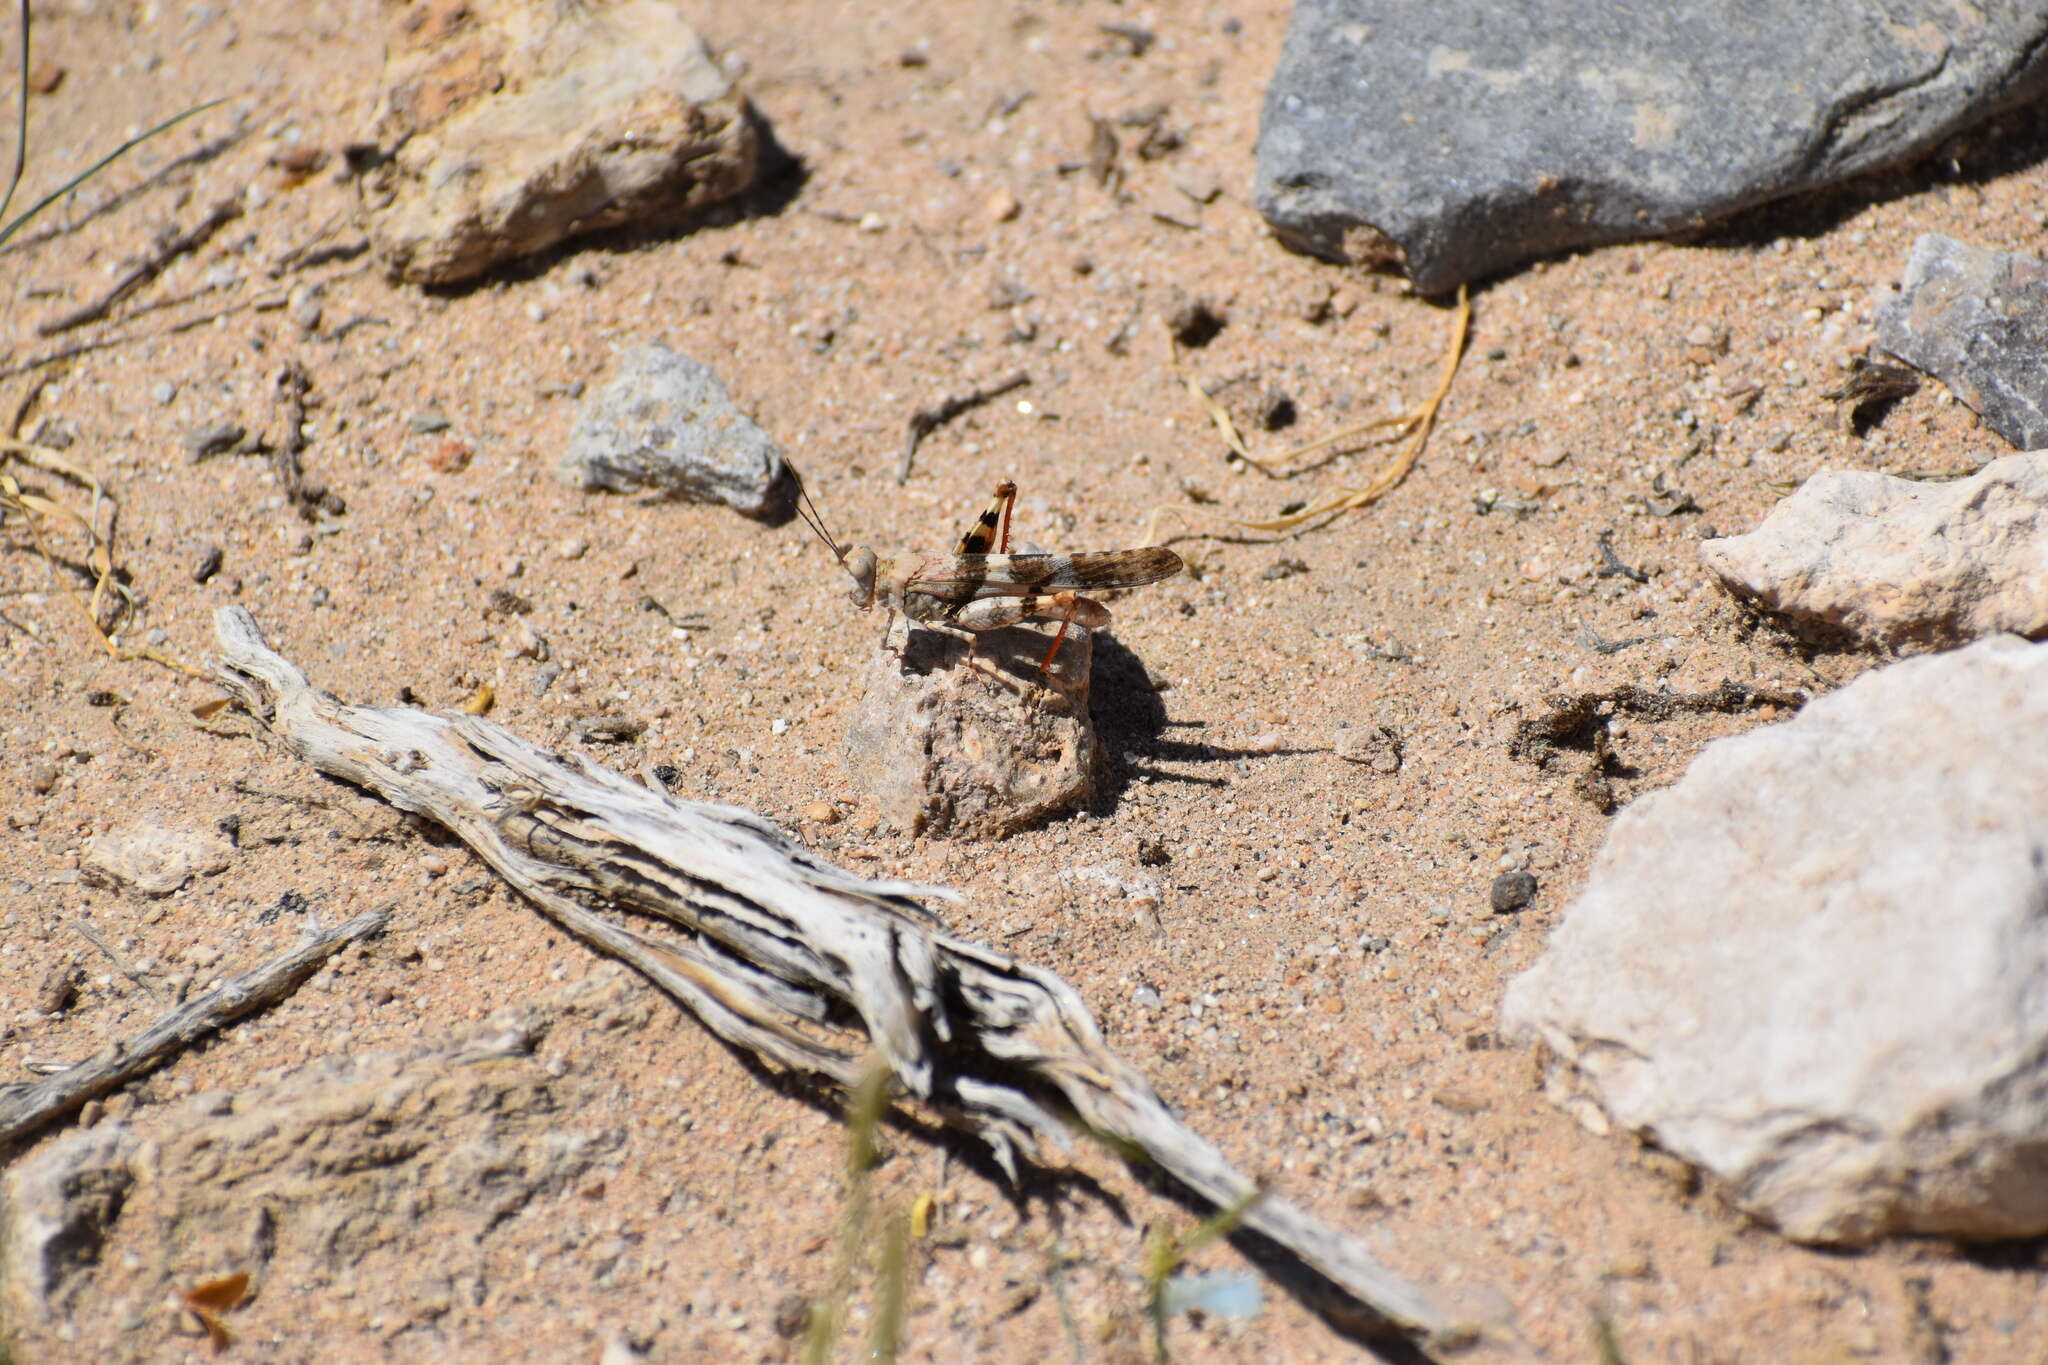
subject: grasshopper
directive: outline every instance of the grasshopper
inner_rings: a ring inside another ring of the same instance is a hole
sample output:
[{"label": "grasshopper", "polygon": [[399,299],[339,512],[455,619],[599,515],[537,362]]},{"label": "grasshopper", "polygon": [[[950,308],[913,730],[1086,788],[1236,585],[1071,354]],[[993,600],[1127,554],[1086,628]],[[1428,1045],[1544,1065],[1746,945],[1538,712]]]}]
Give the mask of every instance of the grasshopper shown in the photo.
[{"label": "grasshopper", "polygon": [[979,633],[1034,620],[1058,620],[1059,628],[1038,669],[1046,679],[1070,626],[1099,629],[1109,624],[1110,614],[1102,604],[1076,591],[1133,588],[1170,578],[1185,566],[1176,552],[1159,546],[1076,554],[1010,553],[1010,525],[1017,488],[1006,480],[997,486],[990,505],[961,538],[951,557],[883,559],[866,546],[836,541],[799,483],[800,513],[853,579],[852,602],[863,611],[877,604],[924,625],[954,628],[969,633],[969,666],[973,669]]}]

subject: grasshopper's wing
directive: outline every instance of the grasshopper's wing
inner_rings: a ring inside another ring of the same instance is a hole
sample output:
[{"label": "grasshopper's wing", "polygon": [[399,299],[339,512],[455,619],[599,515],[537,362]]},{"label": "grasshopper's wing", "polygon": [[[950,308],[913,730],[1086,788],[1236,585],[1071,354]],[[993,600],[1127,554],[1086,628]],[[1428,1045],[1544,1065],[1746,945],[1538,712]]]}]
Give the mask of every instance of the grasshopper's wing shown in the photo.
[{"label": "grasshopper's wing", "polygon": [[1180,572],[1184,566],[1177,553],[1159,546],[1136,549],[1072,554],[962,555],[920,567],[909,587],[952,602],[1003,596],[1024,596],[1063,590],[1102,590],[1137,587],[1163,580]]}]

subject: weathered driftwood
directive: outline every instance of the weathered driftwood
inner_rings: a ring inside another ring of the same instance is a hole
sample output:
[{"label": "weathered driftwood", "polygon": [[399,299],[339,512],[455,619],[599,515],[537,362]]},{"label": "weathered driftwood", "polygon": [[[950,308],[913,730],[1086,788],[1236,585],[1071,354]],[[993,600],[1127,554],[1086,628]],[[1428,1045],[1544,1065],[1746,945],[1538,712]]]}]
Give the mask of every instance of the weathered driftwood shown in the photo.
[{"label": "weathered driftwood", "polygon": [[290,993],[343,946],[381,930],[390,918],[388,908],[361,914],[331,929],[310,933],[291,951],[222,983],[214,990],[171,1011],[129,1040],[111,1043],[94,1056],[38,1082],[0,1087],[0,1147],[33,1131],[38,1126],[112,1090],[168,1059],[202,1036]]},{"label": "weathered driftwood", "polygon": [[[681,801],[575,756],[558,757],[481,718],[349,705],[310,686],[298,668],[270,649],[247,611],[227,606],[217,612],[217,678],[315,767],[447,826],[563,927],[634,966],[689,1007],[720,1038],[796,1070],[855,1086],[877,1052],[905,1091],[944,1116],[977,1132],[1007,1169],[1039,1137],[1066,1148],[1072,1119],[1133,1150],[1217,1206],[1233,1205],[1257,1188],[1219,1150],[1174,1118],[1140,1073],[1109,1050],[1079,995],[1056,975],[944,933],[914,896],[951,894],[900,882],[866,880],[816,859],[764,819],[737,807]],[[1242,1224],[1279,1244],[1405,1333],[1452,1336],[1456,1326],[1422,1291],[1380,1266],[1361,1243],[1270,1193],[1250,1203]],[[688,932],[658,937],[599,912],[619,908],[666,921]]]}]

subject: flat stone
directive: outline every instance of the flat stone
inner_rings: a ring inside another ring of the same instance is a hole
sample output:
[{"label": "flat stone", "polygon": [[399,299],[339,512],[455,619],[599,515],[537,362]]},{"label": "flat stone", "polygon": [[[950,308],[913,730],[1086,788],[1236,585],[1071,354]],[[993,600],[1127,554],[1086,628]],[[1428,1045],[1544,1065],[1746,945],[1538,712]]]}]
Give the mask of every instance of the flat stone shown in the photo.
[{"label": "flat stone", "polygon": [[1925,234],[1916,241],[1898,296],[1879,308],[1875,328],[1882,348],[1938,378],[2002,437],[2023,451],[2048,448],[2048,300],[2048,261],[2037,255],[2002,252],[1973,247],[1939,234]]},{"label": "flat stone", "polygon": [[372,243],[395,277],[414,284],[450,286],[580,234],[629,224],[678,224],[754,184],[760,143],[753,114],[672,4],[646,0],[561,5],[530,0],[477,0],[460,6],[403,6],[394,8],[393,57],[377,126],[378,145],[397,150],[366,179]]},{"label": "flat stone", "polygon": [[789,519],[795,485],[781,450],[763,430],[737,408],[720,377],[705,364],[655,343],[627,352],[614,379],[585,402],[555,472],[560,481],[585,489],[618,492],[651,491],[686,500],[723,503],[750,517],[773,522]]},{"label": "flat stone", "polygon": [[167,896],[179,890],[197,876],[216,874],[226,869],[235,853],[232,845],[212,833],[171,825],[152,814],[110,830],[92,840],[83,857],[84,868],[100,879],[126,886],[150,896]]},{"label": "flat stone", "polygon": [[1939,0],[1899,0],[1880,9],[1846,0],[1791,6],[1759,0],[1707,0],[1685,5],[1618,7],[1600,0],[1509,6],[1477,0],[1406,6],[1362,0],[1299,0],[1263,110],[1254,201],[1286,244],[1334,261],[1403,268],[1420,292],[1435,293],[1548,253],[1695,227],[1767,201],[1912,159],[1965,126],[2037,96],[2048,84],[2048,12],[2036,6],[1958,8]]},{"label": "flat stone", "polygon": [[876,648],[865,669],[864,692],[849,727],[846,745],[847,773],[891,823],[907,832],[970,838],[1010,833],[1081,804],[1092,791],[1097,741],[1088,706],[1093,640],[1086,628],[1071,627],[1046,683],[1038,669],[1053,633],[1020,627],[982,633],[977,650],[978,671],[967,664],[968,641],[956,634],[912,626],[901,652],[886,642]]},{"label": "flat stone", "polygon": [[1756,531],[1701,543],[1701,562],[1733,591],[1809,629],[1872,647],[1951,646],[2002,632],[2048,637],[2048,457],[2017,455],[1996,459],[1972,477],[1940,485],[1863,471],[1822,471],[1778,504]]},{"label": "flat stone", "polygon": [[1858,1245],[1895,1232],[1987,1240],[2048,1232],[2048,915],[2048,745],[2048,647],[2001,635],[1958,651],[1896,662],[1806,706],[1794,719],[1710,744],[1677,784],[1639,799],[1616,818],[1586,882],[1541,959],[1508,987],[1501,1015],[1506,1036],[1548,1044],[1550,1095],[1597,1126],[1608,1116],[1725,1181],[1738,1205],[1802,1241]]}]

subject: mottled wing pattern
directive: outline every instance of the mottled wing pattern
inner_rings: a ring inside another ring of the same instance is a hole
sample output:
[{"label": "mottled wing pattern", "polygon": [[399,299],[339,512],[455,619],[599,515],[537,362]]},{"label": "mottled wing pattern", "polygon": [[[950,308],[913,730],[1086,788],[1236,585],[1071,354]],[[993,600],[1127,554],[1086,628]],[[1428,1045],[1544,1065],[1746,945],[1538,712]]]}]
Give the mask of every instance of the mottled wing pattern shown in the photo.
[{"label": "mottled wing pattern", "polygon": [[942,600],[959,602],[997,596],[1027,596],[1049,591],[1130,588],[1157,582],[1180,572],[1184,566],[1178,554],[1163,547],[1072,554],[956,555],[951,559],[921,565],[906,587]]}]

